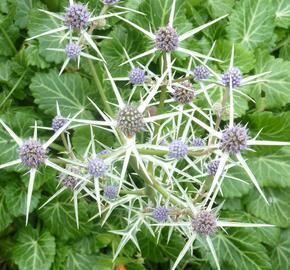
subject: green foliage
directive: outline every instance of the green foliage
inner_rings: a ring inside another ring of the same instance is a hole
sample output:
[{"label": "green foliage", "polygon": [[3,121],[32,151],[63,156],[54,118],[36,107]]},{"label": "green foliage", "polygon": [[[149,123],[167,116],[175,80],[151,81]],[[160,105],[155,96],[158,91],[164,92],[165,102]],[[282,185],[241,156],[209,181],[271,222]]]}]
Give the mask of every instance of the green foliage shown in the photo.
[{"label": "green foliage", "polygon": [[[113,263],[112,258],[121,239],[110,231],[124,229],[124,221],[127,217],[114,210],[110,219],[101,227],[102,217],[88,221],[96,212],[96,204],[86,197],[78,200],[79,230],[76,226],[74,205],[72,199],[72,191],[67,190],[44,207],[38,209],[62,186],[58,186],[58,175],[44,166],[40,168],[35,182],[31,204],[29,225],[24,228],[28,180],[27,169],[22,166],[13,166],[0,172],[0,268],[27,270],[113,270],[124,263],[126,270],[168,270],[185,245],[185,239],[175,232],[168,241],[169,229],[163,229],[158,240],[143,228],[137,235],[140,246],[140,251],[129,241],[120,255]],[[48,48],[63,49],[69,41],[69,36],[60,42],[63,32],[27,41],[30,37],[63,25],[61,21],[46,14],[38,9],[61,12],[68,1],[16,0],[0,0],[0,119],[4,120],[20,138],[27,139],[33,135],[32,126],[37,122],[38,126],[50,126],[52,117],[56,116],[56,100],[63,116],[71,116],[83,109],[80,118],[101,120],[100,115],[91,104],[87,97],[91,98],[100,108],[102,112],[106,112],[101,91],[109,102],[116,103],[102,63],[88,61],[82,57],[79,70],[76,61],[71,60],[61,77],[58,73],[65,59],[64,51],[49,51]],[[228,13],[228,18],[194,36],[181,45],[206,54],[215,40],[213,56],[224,61],[208,63],[220,75],[228,68],[232,43],[236,44],[234,65],[240,68],[245,78],[255,74],[270,71],[259,84],[238,89],[255,100],[246,99],[238,93],[234,93],[236,121],[247,122],[253,139],[260,131],[259,139],[289,141],[290,127],[290,0],[178,0],[176,5],[175,26],[179,35],[196,26]],[[255,190],[248,177],[238,165],[229,170],[229,175],[245,181],[241,182],[225,176],[221,189],[223,196],[217,199],[222,202],[221,217],[226,213],[228,220],[234,220],[275,224],[277,228],[257,229],[229,229],[226,233],[219,231],[213,239],[222,270],[290,270],[290,150],[286,147],[272,147],[266,148],[256,147],[244,157],[265,192],[269,202],[268,206]],[[114,77],[126,77],[131,68],[129,64],[118,66],[127,60],[123,48],[133,57],[151,48],[153,43],[145,36],[127,24],[117,19],[107,19],[107,25],[94,31],[95,35],[106,36],[111,39],[95,39]],[[131,12],[123,16],[154,33],[162,26],[167,26],[172,0],[128,0],[119,3],[146,14],[142,15]],[[204,238],[194,244],[193,254],[187,253],[182,261],[183,269],[209,270],[217,268],[204,244]],[[4,129],[0,128],[0,165],[18,158],[18,146]],[[70,132],[76,156],[83,155],[90,140],[90,129],[86,126]],[[118,144],[112,133],[100,128],[94,130],[95,140],[113,148]],[[216,87],[207,91],[214,102],[221,102],[221,87]],[[132,87],[123,82],[116,82],[122,95],[128,98]],[[58,139],[52,146],[48,155],[55,158],[58,149],[62,154],[64,150]],[[174,53],[174,65],[186,67],[189,59]],[[159,74],[160,60],[155,55],[149,68]],[[98,13],[102,8],[101,1],[90,0],[88,5]],[[51,131],[39,129],[39,137],[42,142],[52,135]],[[134,173],[132,177],[140,185],[140,176]],[[196,104],[207,104],[204,99],[197,98]],[[221,126],[225,125],[229,116],[225,113]],[[95,50],[86,48],[84,52],[95,54]],[[140,99],[137,90],[132,100]],[[138,61],[144,64],[148,56]],[[101,152],[102,148],[98,143],[96,150]],[[228,210],[239,211],[238,216]],[[112,106],[114,113],[119,109]]]}]

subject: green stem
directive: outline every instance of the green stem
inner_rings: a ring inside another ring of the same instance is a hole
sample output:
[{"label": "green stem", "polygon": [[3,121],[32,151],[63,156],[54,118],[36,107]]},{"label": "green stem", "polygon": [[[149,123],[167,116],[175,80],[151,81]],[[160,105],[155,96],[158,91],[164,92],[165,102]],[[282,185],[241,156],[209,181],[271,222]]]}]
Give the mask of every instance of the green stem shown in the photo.
[{"label": "green stem", "polygon": [[104,89],[99,78],[96,70],[92,60],[88,59],[88,61],[93,78],[94,81],[99,93],[103,104],[105,108],[105,109],[110,116],[113,116],[114,114],[112,109],[109,103],[108,104],[108,100],[104,91]]},{"label": "green stem", "polygon": [[0,109],[3,106],[8,99],[13,93],[17,88],[24,77],[27,71],[26,69],[22,74],[21,76],[15,84],[11,90],[1,103],[0,105]]}]

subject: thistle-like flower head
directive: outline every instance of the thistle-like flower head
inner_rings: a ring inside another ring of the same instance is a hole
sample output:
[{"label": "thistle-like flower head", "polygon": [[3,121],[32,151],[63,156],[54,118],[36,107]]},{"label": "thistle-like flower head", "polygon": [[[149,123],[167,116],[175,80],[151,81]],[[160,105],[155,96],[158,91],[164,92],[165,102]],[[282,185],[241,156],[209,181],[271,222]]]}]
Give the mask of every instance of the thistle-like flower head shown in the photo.
[{"label": "thistle-like flower head", "polygon": [[145,124],[144,119],[142,113],[140,113],[136,107],[129,105],[126,106],[126,107],[120,110],[117,116],[117,126],[127,137],[131,137],[135,135],[135,134],[143,129]]},{"label": "thistle-like flower head", "polygon": [[62,116],[58,115],[54,117],[52,121],[52,127],[55,132],[65,125],[66,124],[68,120]]},{"label": "thistle-like flower head", "polygon": [[170,52],[175,50],[176,49],[177,49],[179,42],[179,38],[175,29],[169,26],[165,26],[167,27],[162,27],[159,29],[155,35],[155,47],[160,50],[164,52]]},{"label": "thistle-like flower head", "polygon": [[155,208],[154,209],[152,213],[153,216],[157,221],[162,222],[166,221],[168,219],[169,211],[167,207],[163,206],[159,206]]},{"label": "thistle-like flower head", "polygon": [[[64,173],[61,173],[59,177],[59,178],[63,185],[70,189],[75,189],[79,181],[78,178]],[[77,168],[73,166],[68,166],[66,169],[71,172],[78,175],[79,173],[80,175],[80,170]]]},{"label": "thistle-like flower head", "polygon": [[87,25],[90,17],[90,14],[86,6],[80,3],[78,3],[76,4],[70,5],[67,9],[66,7],[65,18],[65,25],[69,27],[74,30],[80,30],[84,29]]},{"label": "thistle-like flower head", "polygon": [[118,194],[118,187],[117,187],[113,185],[107,185],[104,189],[104,193],[103,193],[105,198],[107,198],[109,200],[113,200],[117,198]]},{"label": "thistle-like flower head", "polygon": [[191,102],[193,100],[194,96],[194,89],[192,84],[190,81],[186,80],[187,81],[180,82],[181,86],[174,86],[172,87],[174,91],[173,94],[173,96],[174,100],[181,104],[187,104]]},{"label": "thistle-like flower head", "polygon": [[210,72],[205,66],[201,65],[200,66],[196,66],[193,71],[195,79],[198,80],[204,80],[209,78],[210,74]]},{"label": "thistle-like flower head", "polygon": [[182,159],[183,158],[188,154],[188,146],[180,140],[174,140],[170,143],[169,148],[169,154],[168,154],[170,158]]},{"label": "thistle-like flower head", "polygon": [[93,157],[95,158],[90,159],[87,164],[87,169],[89,174],[94,177],[101,177],[105,175],[107,169],[107,165],[105,163],[103,159],[97,157]]},{"label": "thistle-like flower head", "polygon": [[230,78],[232,82],[232,87],[235,88],[239,86],[240,86],[241,82],[243,78],[240,69],[234,67],[224,73],[222,76],[222,81],[225,86],[230,86]]},{"label": "thistle-like flower head", "polygon": [[207,166],[207,170],[208,174],[213,176],[215,175],[217,171],[219,166],[220,160],[216,159],[218,160],[213,160],[209,162]]},{"label": "thistle-like flower head", "polygon": [[133,85],[142,85],[144,83],[145,79],[145,71],[137,67],[135,68],[134,68],[130,71],[128,76],[130,81]]},{"label": "thistle-like flower head", "polygon": [[222,133],[222,137],[220,143],[220,148],[224,151],[225,151],[229,153],[238,153],[242,150],[243,150],[247,148],[248,133],[247,128],[242,126],[238,124],[231,127],[227,127]]},{"label": "thistle-like flower head", "polygon": [[46,158],[46,151],[43,146],[39,141],[33,139],[29,139],[25,141],[24,141],[22,145],[19,149],[19,156],[23,164],[31,168],[36,168],[44,162]]},{"label": "thistle-like flower head", "polygon": [[72,59],[76,59],[81,53],[81,47],[78,43],[74,42],[70,42],[72,43],[67,44],[65,48],[65,52],[68,58]]},{"label": "thistle-like flower head", "polygon": [[103,3],[107,5],[114,5],[120,1],[121,0],[103,0]]},{"label": "thistle-like flower head", "polygon": [[197,137],[193,139],[192,146],[199,147],[205,146],[205,142],[204,139]]},{"label": "thistle-like flower head", "polygon": [[193,230],[199,234],[206,236],[212,235],[216,230],[217,226],[217,220],[214,214],[208,211],[200,211],[196,216],[192,218],[192,222]]}]

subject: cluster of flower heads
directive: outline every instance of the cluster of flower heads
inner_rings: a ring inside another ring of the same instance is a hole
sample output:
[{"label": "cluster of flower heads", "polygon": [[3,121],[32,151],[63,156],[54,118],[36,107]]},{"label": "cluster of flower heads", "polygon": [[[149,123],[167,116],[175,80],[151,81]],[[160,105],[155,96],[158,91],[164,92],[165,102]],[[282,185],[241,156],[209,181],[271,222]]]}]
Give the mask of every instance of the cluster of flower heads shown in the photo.
[{"label": "cluster of flower heads", "polygon": [[[24,139],[19,138],[4,121],[0,120],[1,124],[18,146],[18,159],[0,165],[0,169],[16,165],[22,165],[30,171],[27,201],[26,224],[28,219],[35,175],[39,167],[45,165],[59,171],[58,182],[62,184],[59,190],[40,207],[43,207],[67,188],[72,192],[76,216],[76,223],[78,227],[78,198],[97,202],[98,213],[90,219],[100,218],[103,225],[115,209],[122,208],[128,210],[127,229],[112,231],[122,236],[119,246],[115,252],[114,259],[121,253],[124,246],[130,239],[139,248],[136,234],[143,225],[157,238],[165,226],[175,228],[187,238],[187,242],[171,269],[176,269],[186,252],[190,251],[196,239],[207,243],[219,270],[219,262],[210,237],[220,228],[235,227],[263,227],[272,225],[242,223],[219,219],[216,197],[221,195],[221,186],[225,177],[235,181],[247,180],[231,176],[231,168],[237,166],[242,167],[267,204],[267,199],[242,155],[243,151],[249,151],[253,145],[290,145],[288,142],[261,141],[251,135],[245,124],[235,122],[234,94],[246,95],[239,89],[246,85],[262,82],[266,73],[244,77],[239,69],[234,66],[234,45],[232,50],[229,68],[221,73],[210,66],[209,61],[221,61],[210,56],[215,44],[207,55],[181,47],[181,42],[226,17],[226,15],[184,33],[178,33],[174,26],[174,18],[177,1],[173,0],[168,23],[151,32],[120,16],[124,12],[104,14],[94,17],[86,5],[75,3],[71,0],[63,15],[42,11],[62,21],[62,26],[31,38],[67,31],[72,37],[62,50],[68,57],[60,71],[61,74],[70,60],[79,60],[80,56],[103,62],[103,67],[111,84],[116,103],[112,112],[104,111],[94,100],[89,99],[102,119],[94,120],[80,118],[80,112],[72,117],[61,115],[61,104],[56,103],[56,115],[52,120],[51,127],[39,127],[35,124],[33,137]],[[94,22],[112,16],[116,16],[126,23],[140,31],[155,43],[152,49],[131,58],[124,49],[127,60],[124,64],[130,63],[131,70],[125,78],[113,78],[104,58],[92,37]],[[86,125],[90,130],[90,141],[83,155],[76,154],[70,140],[70,130]],[[163,63],[160,75],[150,70],[151,59],[145,66],[137,62],[135,67],[133,62],[139,58],[161,51]],[[187,68],[173,66],[172,51],[184,52],[191,59]],[[65,153],[61,153],[52,162],[48,148],[56,139],[61,139],[66,149]],[[129,100],[125,100],[115,81],[126,79],[133,87]],[[109,146],[95,140],[95,132],[100,131],[112,133],[116,140]],[[213,117],[214,105],[208,91],[223,91],[220,106],[220,113]],[[41,128],[51,130],[53,134],[46,142],[40,142],[36,131]],[[118,8],[118,0],[103,0],[104,6]],[[95,57],[81,50],[89,44],[100,58]],[[199,107],[195,102],[200,96],[204,97],[209,106]],[[130,100],[135,91],[140,91],[140,101],[134,103]],[[136,173],[130,173],[127,169],[130,164]],[[142,185],[134,183],[136,177],[140,178]],[[225,110],[229,111],[227,118],[222,118]]]}]

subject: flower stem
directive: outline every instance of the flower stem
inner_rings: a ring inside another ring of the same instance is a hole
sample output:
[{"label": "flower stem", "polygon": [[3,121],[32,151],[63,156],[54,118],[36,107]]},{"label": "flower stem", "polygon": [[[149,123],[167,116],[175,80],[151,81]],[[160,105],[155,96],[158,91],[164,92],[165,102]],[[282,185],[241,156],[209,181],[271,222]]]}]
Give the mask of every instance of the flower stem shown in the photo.
[{"label": "flower stem", "polygon": [[92,60],[88,59],[89,66],[93,77],[93,79],[100,95],[102,102],[105,108],[105,109],[110,116],[113,116],[113,111],[111,107],[105,94],[104,89],[99,78],[96,70]]}]

